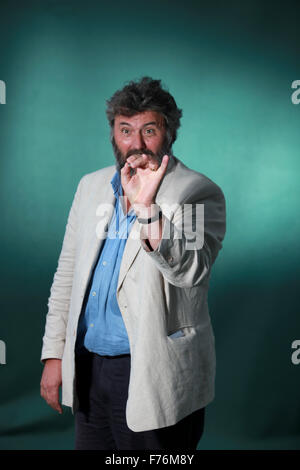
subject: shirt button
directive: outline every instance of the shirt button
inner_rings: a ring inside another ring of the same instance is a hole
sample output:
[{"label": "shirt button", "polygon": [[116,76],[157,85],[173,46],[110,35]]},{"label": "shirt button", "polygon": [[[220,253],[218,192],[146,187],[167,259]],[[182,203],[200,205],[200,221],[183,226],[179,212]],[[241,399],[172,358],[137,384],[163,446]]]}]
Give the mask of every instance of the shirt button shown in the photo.
[{"label": "shirt button", "polygon": [[92,293],[92,296],[95,296],[96,294],[96,292],[94,290]]},{"label": "shirt button", "polygon": [[92,323],[91,322],[90,327],[93,327],[95,325]]},{"label": "shirt button", "polygon": [[104,260],[102,264],[105,266],[107,264],[106,260],[105,262]]}]

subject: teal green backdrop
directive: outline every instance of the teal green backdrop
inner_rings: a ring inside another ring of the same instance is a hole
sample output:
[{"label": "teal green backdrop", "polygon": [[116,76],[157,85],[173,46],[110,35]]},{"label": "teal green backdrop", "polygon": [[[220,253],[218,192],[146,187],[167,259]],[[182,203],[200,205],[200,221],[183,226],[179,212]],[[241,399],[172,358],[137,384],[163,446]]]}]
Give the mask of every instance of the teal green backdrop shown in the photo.
[{"label": "teal green backdrop", "polygon": [[146,75],[161,79],[183,110],[182,123],[173,153],[190,167],[206,175],[223,188],[227,204],[227,231],[223,248],[214,267],[209,297],[210,312],[215,334],[217,359],[216,398],[207,408],[205,431],[198,449],[300,449],[300,366],[292,363],[292,341],[300,339],[299,296],[299,235],[300,105],[293,104],[291,83],[300,78],[299,47],[299,7],[296,2],[239,1],[229,2],[174,1],[126,2],[31,0],[20,2],[9,0],[0,3],[0,79],[6,83],[6,104],[0,104],[1,206],[1,306],[0,337],[6,344],[6,364],[0,365],[0,449],[73,449],[73,417],[68,407],[61,416],[48,407],[38,393],[42,368],[40,357],[49,293],[61,246],[68,213],[78,182],[82,175],[115,163],[105,113],[105,100],[128,81]]}]

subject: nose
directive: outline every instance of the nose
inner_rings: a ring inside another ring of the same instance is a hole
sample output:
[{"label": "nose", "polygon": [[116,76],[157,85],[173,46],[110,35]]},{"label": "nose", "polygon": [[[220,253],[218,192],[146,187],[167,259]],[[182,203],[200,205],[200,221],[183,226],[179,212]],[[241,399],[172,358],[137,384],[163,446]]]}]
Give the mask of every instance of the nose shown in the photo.
[{"label": "nose", "polygon": [[140,149],[145,148],[145,143],[141,132],[139,131],[137,131],[134,135],[132,139],[132,147],[135,149]]}]

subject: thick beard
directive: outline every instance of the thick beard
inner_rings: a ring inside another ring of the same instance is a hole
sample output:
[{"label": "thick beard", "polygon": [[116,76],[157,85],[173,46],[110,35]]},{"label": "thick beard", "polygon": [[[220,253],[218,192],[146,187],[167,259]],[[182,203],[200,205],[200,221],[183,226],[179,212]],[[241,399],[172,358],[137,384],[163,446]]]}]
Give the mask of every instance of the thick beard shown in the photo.
[{"label": "thick beard", "polygon": [[125,164],[128,157],[134,154],[145,154],[151,156],[158,164],[160,167],[162,160],[163,156],[167,154],[167,155],[172,156],[172,151],[168,143],[166,138],[165,138],[160,150],[155,154],[151,150],[147,149],[135,149],[131,150],[124,156],[116,144],[113,136],[111,140],[115,156],[116,161],[115,166],[119,173]]}]

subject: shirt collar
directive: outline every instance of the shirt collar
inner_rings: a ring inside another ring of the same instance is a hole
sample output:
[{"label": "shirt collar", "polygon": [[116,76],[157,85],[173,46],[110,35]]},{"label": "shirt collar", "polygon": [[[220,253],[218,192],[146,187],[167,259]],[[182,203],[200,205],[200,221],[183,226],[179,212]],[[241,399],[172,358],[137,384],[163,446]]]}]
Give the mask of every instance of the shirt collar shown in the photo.
[{"label": "shirt collar", "polygon": [[116,171],[111,181],[111,183],[115,197],[117,198],[119,195],[123,195],[123,189],[121,183],[120,173],[117,171]]}]

